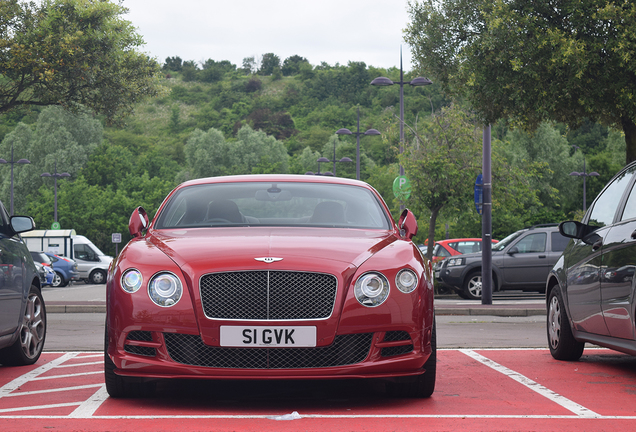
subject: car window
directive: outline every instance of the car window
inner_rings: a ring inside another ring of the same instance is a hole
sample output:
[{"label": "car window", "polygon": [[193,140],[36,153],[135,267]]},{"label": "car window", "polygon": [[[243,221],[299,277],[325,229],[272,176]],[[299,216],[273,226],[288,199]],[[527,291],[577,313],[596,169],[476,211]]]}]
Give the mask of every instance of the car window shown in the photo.
[{"label": "car window", "polygon": [[519,240],[515,245],[517,248],[519,253],[536,253],[545,251],[547,237],[546,233],[534,233],[526,236]]},{"label": "car window", "polygon": [[294,182],[279,182],[275,183],[257,182],[238,182],[197,185],[182,188],[171,197],[158,216],[155,228],[159,229],[170,228],[222,226],[309,226],[318,227],[322,226],[352,228],[390,229],[389,218],[377,197],[370,190],[358,186]]},{"label": "car window", "polygon": [[591,209],[588,224],[593,226],[600,227],[606,226],[612,224],[617,210],[618,205],[636,167],[636,166],[624,172],[613,180],[599,196],[595,202],[593,208]]},{"label": "car window", "polygon": [[626,220],[636,218],[636,187],[633,186],[628,198],[620,220]]},{"label": "car window", "polygon": [[551,251],[556,252],[560,252],[564,251],[568,244],[570,240],[570,238],[562,236],[559,232],[551,232]]},{"label": "car window", "polygon": [[96,254],[89,245],[85,244],[74,244],[74,251],[75,257],[82,260],[91,261],[100,261]]},{"label": "car window", "polygon": [[461,241],[463,242],[458,242],[458,244],[456,248],[461,254],[479,252],[481,251],[481,242],[477,241]]},{"label": "car window", "polygon": [[434,246],[433,255],[434,256],[443,257],[447,257],[451,256],[449,252],[443,247],[440,245],[438,244]]}]

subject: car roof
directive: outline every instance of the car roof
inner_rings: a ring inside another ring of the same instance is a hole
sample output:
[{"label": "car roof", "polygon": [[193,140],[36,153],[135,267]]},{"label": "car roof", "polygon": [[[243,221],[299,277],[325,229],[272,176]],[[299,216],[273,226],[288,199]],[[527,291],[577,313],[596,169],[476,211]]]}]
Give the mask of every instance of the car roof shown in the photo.
[{"label": "car roof", "polygon": [[247,182],[294,182],[317,183],[326,183],[333,184],[352,185],[370,187],[366,182],[342,177],[311,175],[283,174],[253,174],[251,175],[244,175],[222,176],[202,178],[190,180],[185,182],[178,186],[178,188],[192,185],[218,183]]}]

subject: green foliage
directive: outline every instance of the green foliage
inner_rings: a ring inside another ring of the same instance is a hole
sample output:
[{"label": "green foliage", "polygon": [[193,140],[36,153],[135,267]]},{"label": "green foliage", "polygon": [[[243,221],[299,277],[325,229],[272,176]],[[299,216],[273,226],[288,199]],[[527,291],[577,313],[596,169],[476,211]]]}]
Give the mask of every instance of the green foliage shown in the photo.
[{"label": "green foliage", "polygon": [[493,123],[500,119],[508,119],[529,129],[536,129],[545,119],[565,123],[575,130],[587,118],[624,130],[626,143],[626,162],[636,160],[636,65],[634,61],[636,22],[636,4],[632,2],[616,2],[604,0],[533,2],[470,0],[423,0],[410,4],[411,21],[406,30],[406,40],[414,49],[414,57],[421,69],[428,71],[450,93],[467,97],[486,123]]},{"label": "green foliage", "polygon": [[260,75],[268,76],[274,74],[275,71],[280,69],[280,58],[276,55],[272,53],[267,53],[262,56],[261,65],[257,73]]},{"label": "green foliage", "polygon": [[307,59],[298,55],[294,55],[285,59],[282,66],[282,72],[283,76],[287,76],[298,75],[301,71],[301,67],[308,65],[311,67]]},{"label": "green foliage", "polygon": [[120,5],[107,1],[85,0],[45,0],[37,4],[9,0],[0,3],[0,113],[24,106],[60,105],[77,112],[80,104],[104,115],[108,121],[116,121],[131,113],[135,104],[146,96],[156,96],[159,91],[157,79],[159,67],[156,62],[136,49],[144,43],[130,22],[120,18],[127,10]]}]

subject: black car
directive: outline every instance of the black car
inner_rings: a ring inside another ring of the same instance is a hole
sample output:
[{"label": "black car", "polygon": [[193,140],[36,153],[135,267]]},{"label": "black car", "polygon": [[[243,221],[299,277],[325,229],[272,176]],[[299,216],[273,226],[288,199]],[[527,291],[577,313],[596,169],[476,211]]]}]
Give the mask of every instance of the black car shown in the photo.
[{"label": "black car", "polygon": [[[559,233],[557,223],[545,225],[537,225],[517,231],[492,246],[492,269],[493,291],[514,290],[534,291],[543,292],[545,288],[545,280],[550,270],[554,265],[570,240]],[[481,299],[482,291],[482,252],[454,256],[437,263],[435,269],[435,278],[445,286],[455,291],[462,297],[468,299]]]},{"label": "black car", "polygon": [[547,335],[551,354],[557,360],[578,360],[581,356],[586,342],[634,355],[636,351],[635,313],[636,305],[634,282],[636,257],[636,163],[631,163],[614,177],[592,203],[581,222],[571,221],[562,222],[559,227],[562,234],[573,239],[569,244],[547,278],[546,292],[547,310]]},{"label": "black car", "polygon": [[46,318],[45,305],[41,293],[41,284],[32,258],[19,233],[31,230],[35,227],[33,219],[27,216],[9,216],[3,204],[0,201],[0,364],[5,366],[12,365],[26,365],[35,363],[39,358],[43,348],[46,334]]}]

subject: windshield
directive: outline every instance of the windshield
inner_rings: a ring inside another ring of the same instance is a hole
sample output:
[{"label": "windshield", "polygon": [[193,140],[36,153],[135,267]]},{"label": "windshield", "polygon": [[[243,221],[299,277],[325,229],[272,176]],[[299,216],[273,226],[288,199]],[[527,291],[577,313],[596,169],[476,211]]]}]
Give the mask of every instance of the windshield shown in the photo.
[{"label": "windshield", "polygon": [[306,226],[381,229],[390,229],[390,220],[376,195],[366,188],[357,186],[315,183],[289,182],[239,182],[235,183],[218,183],[188,186],[177,191],[166,204],[157,218],[155,229],[194,227],[235,226]]},{"label": "windshield", "polygon": [[494,244],[492,244],[492,250],[495,251],[501,251],[504,249],[518,237],[526,231],[522,230],[511,234],[499,242]]}]

